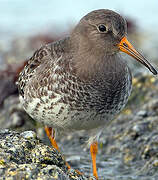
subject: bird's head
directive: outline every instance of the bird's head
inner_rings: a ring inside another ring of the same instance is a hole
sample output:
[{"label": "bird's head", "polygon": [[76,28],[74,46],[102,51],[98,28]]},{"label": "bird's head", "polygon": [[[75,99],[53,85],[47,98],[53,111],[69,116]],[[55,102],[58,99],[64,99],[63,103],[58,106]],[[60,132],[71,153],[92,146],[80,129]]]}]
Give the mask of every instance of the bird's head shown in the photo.
[{"label": "bird's head", "polygon": [[75,28],[72,34],[73,34],[78,37],[78,41],[82,41],[82,47],[77,47],[85,50],[82,51],[87,51],[91,50],[92,52],[95,48],[96,53],[101,54],[111,55],[120,52],[118,51],[122,51],[127,54],[131,56],[144,65],[156,76],[157,72],[151,64],[137,51],[135,49],[127,39],[127,25],[125,19],[117,13],[113,11],[104,9],[99,9],[101,10],[96,10],[89,13],[83,17]]}]

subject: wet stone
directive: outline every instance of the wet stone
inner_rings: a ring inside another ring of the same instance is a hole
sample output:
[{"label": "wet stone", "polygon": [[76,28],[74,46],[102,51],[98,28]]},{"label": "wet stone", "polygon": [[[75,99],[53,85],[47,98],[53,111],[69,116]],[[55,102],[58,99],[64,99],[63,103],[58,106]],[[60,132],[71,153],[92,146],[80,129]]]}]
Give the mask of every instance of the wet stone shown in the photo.
[{"label": "wet stone", "polygon": [[80,180],[85,180],[91,177],[87,178],[83,175],[76,174],[76,171],[70,171],[66,168],[64,157],[58,152],[55,149],[43,144],[37,139],[36,134],[32,131],[26,131],[20,134],[14,131],[6,130],[0,130],[0,174],[2,179],[38,179],[42,179],[50,180],[48,179],[75,180],[73,179]]},{"label": "wet stone", "polygon": [[24,131],[26,132],[22,132],[20,135],[22,136],[26,139],[36,138],[37,137],[35,132],[33,131]]},{"label": "wet stone", "polygon": [[147,117],[148,113],[147,111],[143,110],[139,111],[137,111],[139,112],[135,115],[143,117]]}]

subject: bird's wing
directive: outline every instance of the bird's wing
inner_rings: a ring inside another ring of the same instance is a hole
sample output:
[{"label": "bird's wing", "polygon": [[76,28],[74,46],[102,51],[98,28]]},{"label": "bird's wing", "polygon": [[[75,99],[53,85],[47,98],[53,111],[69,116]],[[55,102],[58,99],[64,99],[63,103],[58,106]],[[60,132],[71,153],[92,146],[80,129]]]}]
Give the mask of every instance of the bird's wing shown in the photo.
[{"label": "bird's wing", "polygon": [[19,92],[23,97],[24,93],[24,90],[25,86],[29,80],[30,80],[32,76],[34,76],[37,69],[41,64],[43,64],[45,58],[50,54],[50,49],[46,46],[44,46],[42,47],[36,51],[35,52],[32,57],[28,60],[23,70],[20,72],[17,85],[18,85]]},{"label": "bird's wing", "polygon": [[63,39],[65,40],[58,41],[54,43],[49,44],[42,47],[33,54],[33,55],[28,61],[22,72],[20,73],[18,81],[18,86],[20,95],[24,96],[24,92],[27,85],[27,88],[31,88],[31,86],[34,86],[34,90],[38,88],[38,86],[42,87],[46,86],[48,87],[57,82],[58,83],[63,84],[65,83],[60,81],[64,81],[64,77],[66,77],[71,68],[70,67],[70,61],[71,57],[67,55],[64,51],[64,47],[67,40],[68,39]]}]

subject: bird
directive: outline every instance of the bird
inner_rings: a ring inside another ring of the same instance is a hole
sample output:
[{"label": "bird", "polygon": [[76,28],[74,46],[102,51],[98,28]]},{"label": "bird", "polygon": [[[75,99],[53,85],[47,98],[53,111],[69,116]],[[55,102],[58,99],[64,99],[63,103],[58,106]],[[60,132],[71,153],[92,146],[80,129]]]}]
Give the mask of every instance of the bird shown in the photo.
[{"label": "bird", "polygon": [[[85,130],[89,138],[87,143],[90,149],[92,161],[93,175],[98,180],[98,175],[96,163],[96,157],[98,150],[98,140],[101,133],[107,126],[124,107],[126,104],[131,93],[132,87],[132,77],[130,68],[129,68],[121,51],[131,56],[146,67],[155,75],[157,74],[157,70],[153,67],[143,55],[141,55],[127,39],[127,24],[124,18],[116,12],[108,9],[98,9],[86,14],[73,29],[69,36],[54,42],[44,45],[36,51],[28,61],[23,70],[20,72],[18,80],[19,98],[24,109],[31,117],[45,126],[45,129],[53,147],[60,151],[55,138],[56,136],[56,131],[67,133],[75,132]],[[67,164],[68,168],[71,168],[68,163]]]}]

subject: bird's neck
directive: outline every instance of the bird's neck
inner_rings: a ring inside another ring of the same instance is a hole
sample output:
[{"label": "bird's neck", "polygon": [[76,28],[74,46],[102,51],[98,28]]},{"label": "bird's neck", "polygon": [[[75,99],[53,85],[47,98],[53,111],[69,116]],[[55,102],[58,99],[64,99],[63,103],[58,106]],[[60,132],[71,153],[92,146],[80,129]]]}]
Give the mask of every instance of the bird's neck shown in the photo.
[{"label": "bird's neck", "polygon": [[75,68],[76,74],[79,78],[83,80],[88,81],[93,79],[94,81],[97,77],[104,78],[107,74],[114,73],[118,73],[118,66],[120,66],[120,70],[123,70],[125,65],[126,64],[122,62],[122,59],[120,59],[118,54],[117,53],[113,54],[109,54],[101,52],[97,52],[97,51],[92,49],[90,50],[85,49],[83,50],[78,49],[77,52],[78,53],[74,53],[73,60],[73,64]]},{"label": "bird's neck", "polygon": [[104,78],[107,74],[117,74],[121,73],[118,71],[120,71],[124,72],[126,68],[126,64],[123,60],[118,52],[109,52],[104,48],[105,49],[95,46],[94,48],[94,44],[89,43],[86,39],[82,39],[82,37],[81,36],[79,40],[77,37],[75,41],[75,36],[73,36],[73,41],[70,37],[70,44],[72,52],[71,51],[72,57],[72,61],[73,69],[75,69],[75,74],[81,79],[85,81],[89,81],[94,80],[99,77],[100,77],[100,79]]}]

